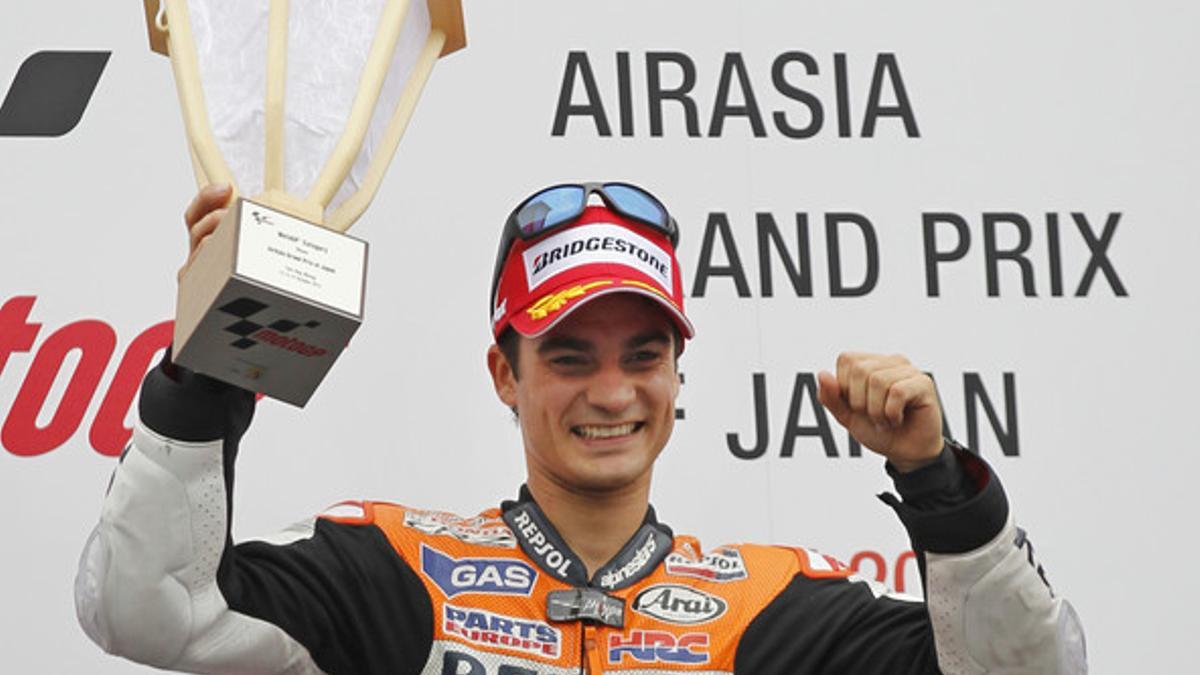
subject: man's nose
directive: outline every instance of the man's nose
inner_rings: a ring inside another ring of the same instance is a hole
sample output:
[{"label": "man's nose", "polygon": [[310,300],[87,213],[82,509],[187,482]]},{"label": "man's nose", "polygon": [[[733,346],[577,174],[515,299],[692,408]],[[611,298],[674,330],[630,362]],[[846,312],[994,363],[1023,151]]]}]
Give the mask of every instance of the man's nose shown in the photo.
[{"label": "man's nose", "polygon": [[636,401],[636,391],[633,380],[618,364],[607,364],[592,375],[587,391],[587,400],[589,404],[613,414],[623,412]]}]

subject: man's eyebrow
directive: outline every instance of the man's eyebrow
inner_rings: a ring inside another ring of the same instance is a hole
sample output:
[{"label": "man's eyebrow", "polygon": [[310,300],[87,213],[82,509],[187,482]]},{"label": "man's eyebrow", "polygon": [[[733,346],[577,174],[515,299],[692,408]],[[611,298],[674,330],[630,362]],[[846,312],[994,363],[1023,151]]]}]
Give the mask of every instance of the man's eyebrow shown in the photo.
[{"label": "man's eyebrow", "polygon": [[639,334],[626,341],[626,349],[634,349],[651,344],[659,343],[663,346],[671,346],[671,337],[664,331],[658,330],[654,330]]},{"label": "man's eyebrow", "polygon": [[568,336],[553,336],[545,338],[538,346],[537,351],[540,355],[553,350],[564,349],[578,351],[591,351],[592,347],[591,343],[585,340]]}]

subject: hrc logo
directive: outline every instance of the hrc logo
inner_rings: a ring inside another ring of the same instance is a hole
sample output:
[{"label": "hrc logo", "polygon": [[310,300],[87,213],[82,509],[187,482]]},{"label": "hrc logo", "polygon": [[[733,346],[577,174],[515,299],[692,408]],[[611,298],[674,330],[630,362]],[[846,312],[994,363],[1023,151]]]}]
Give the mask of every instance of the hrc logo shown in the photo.
[{"label": "hrc logo", "polygon": [[677,636],[667,631],[654,631],[634,630],[626,637],[619,635],[610,635],[608,658],[610,664],[621,664],[627,655],[636,663],[660,663],[703,664],[709,661],[709,635],[705,633],[687,633]]}]

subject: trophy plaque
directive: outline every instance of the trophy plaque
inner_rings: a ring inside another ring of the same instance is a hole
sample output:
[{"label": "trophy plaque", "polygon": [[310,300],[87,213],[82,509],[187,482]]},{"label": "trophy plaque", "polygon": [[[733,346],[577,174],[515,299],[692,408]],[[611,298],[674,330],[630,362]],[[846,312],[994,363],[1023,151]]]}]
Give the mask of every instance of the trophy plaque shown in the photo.
[{"label": "trophy plaque", "polygon": [[338,1],[240,0],[143,0],[152,50],[170,56],[197,184],[228,183],[235,189],[227,215],[201,247],[178,287],[173,360],[192,370],[303,407],[362,322],[367,243],[343,233],[361,216],[376,193],[437,58],[466,46],[461,0],[342,0]]}]

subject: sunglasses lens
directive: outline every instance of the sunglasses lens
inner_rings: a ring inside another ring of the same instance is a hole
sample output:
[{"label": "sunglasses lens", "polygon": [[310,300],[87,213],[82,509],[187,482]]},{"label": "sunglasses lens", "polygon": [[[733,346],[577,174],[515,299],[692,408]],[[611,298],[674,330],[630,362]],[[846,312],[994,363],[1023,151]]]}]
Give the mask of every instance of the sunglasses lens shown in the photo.
[{"label": "sunglasses lens", "polygon": [[643,190],[624,184],[609,183],[604,186],[604,190],[616,207],[627,215],[655,225],[661,228],[666,227],[668,219],[665,209],[656,200]]},{"label": "sunglasses lens", "polygon": [[531,197],[515,216],[517,225],[523,237],[530,237],[578,216],[582,213],[585,201],[583,188],[579,186],[560,186],[545,190]]}]

